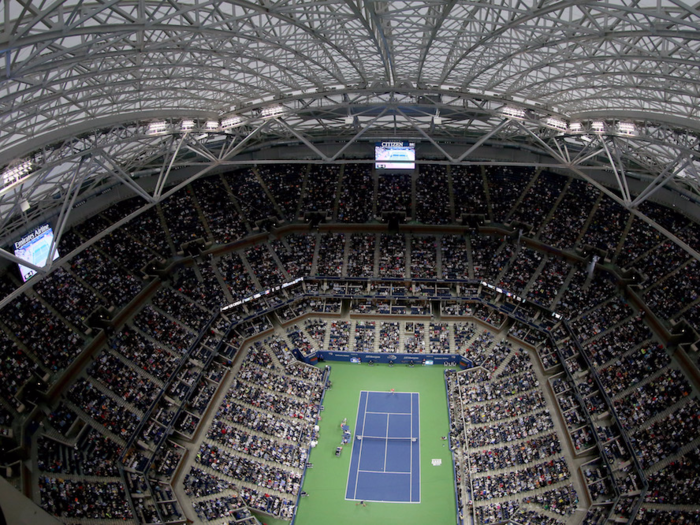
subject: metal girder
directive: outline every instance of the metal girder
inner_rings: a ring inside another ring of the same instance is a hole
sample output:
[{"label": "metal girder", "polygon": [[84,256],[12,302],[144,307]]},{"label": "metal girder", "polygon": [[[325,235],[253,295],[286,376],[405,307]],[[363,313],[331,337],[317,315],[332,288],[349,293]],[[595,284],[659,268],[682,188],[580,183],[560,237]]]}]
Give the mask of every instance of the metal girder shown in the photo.
[{"label": "metal girder", "polygon": [[[75,198],[88,198],[107,184],[123,184],[145,199],[159,199],[174,170],[237,164],[236,154],[245,153],[267,163],[261,148],[298,141],[309,149],[313,162],[337,161],[351,144],[394,135],[429,142],[447,163],[469,163],[474,152],[490,145],[522,148],[557,160],[542,160],[541,166],[563,163],[584,171],[609,168],[627,206],[635,206],[667,184],[700,194],[700,72],[700,13],[696,6],[675,0],[603,0],[599,2],[497,0],[493,2],[344,0],[336,2],[217,0],[206,2],[76,0],[27,2],[4,0],[0,46],[6,62],[0,76],[0,165],[31,157],[36,167],[28,177],[0,188],[0,240],[6,241],[31,222],[59,213],[63,202],[52,197],[65,194],[81,155],[95,155],[105,166],[88,173]],[[612,126],[630,117],[639,132],[625,137],[613,130],[596,135],[587,130],[592,118],[603,118]],[[554,131],[542,123],[550,115],[568,123],[583,118],[583,133]],[[235,114],[241,125],[223,132],[203,129],[204,119],[220,120]],[[500,110],[509,105],[524,110],[523,129],[505,124]],[[256,131],[263,121],[261,111],[272,104],[284,106],[283,116]],[[161,117],[170,124],[165,135],[148,135],[148,122]],[[631,175],[653,185],[637,196],[632,195],[626,178]],[[198,121],[189,134],[177,129],[181,118]],[[319,144],[328,141],[344,144],[332,156]],[[157,176],[152,196],[138,178]],[[18,213],[23,198],[33,206],[27,214]]]},{"label": "metal girder", "polygon": [[692,159],[686,158],[682,159],[678,158],[676,162],[670,164],[630,203],[630,207],[637,207],[649,198],[669,181],[685,169],[690,163]]},{"label": "metal girder", "polygon": [[[541,162],[540,167],[561,166],[559,159],[582,170],[611,167],[628,206],[632,199],[626,186],[626,177],[629,173],[652,182],[670,165],[685,157],[685,170],[673,169],[674,176],[661,177],[665,185],[681,180],[686,185],[697,184],[696,160],[700,142],[697,134],[649,120],[638,124],[638,134],[625,136],[615,132],[596,134],[586,128],[579,134],[563,133],[543,126],[547,113],[531,105],[521,105],[528,117],[519,120],[520,128],[509,126],[501,111],[505,104],[501,100],[439,90],[427,92],[423,90],[383,91],[357,89],[298,95],[283,102],[283,118],[262,118],[259,112],[263,104],[238,113],[241,123],[226,132],[205,130],[203,121],[198,121],[194,129],[182,132],[179,119],[166,119],[166,131],[150,135],[147,121],[125,123],[72,136],[57,144],[48,144],[33,156],[39,163],[34,172],[0,190],[0,218],[5,238],[13,232],[26,227],[27,220],[18,214],[18,204],[22,197],[47,203],[32,210],[29,222],[60,207],[62,202],[46,198],[65,188],[77,164],[84,155],[92,155],[103,168],[90,174],[80,195],[87,198],[106,184],[122,183],[147,201],[159,199],[171,170],[189,167],[201,169],[213,164],[237,166],[232,152],[256,151],[256,162],[266,162],[258,148],[288,143],[291,138],[306,146],[315,158],[325,162],[333,162],[355,142],[400,134],[406,138],[429,141],[451,164],[470,163],[469,157],[480,147],[491,144],[528,149],[558,159],[553,162]],[[346,141],[335,154],[325,154],[317,145],[330,139]],[[137,179],[146,176],[159,178],[152,196]],[[442,121],[437,127],[433,121],[434,114],[440,114]],[[349,112],[353,118],[352,125],[344,122]],[[266,133],[257,133],[262,122]],[[462,150],[457,155],[448,147]],[[553,151],[543,147],[540,140]]]},{"label": "metal girder", "polygon": [[615,154],[615,159],[613,159],[613,155],[610,150],[610,148],[605,138],[601,136],[600,141],[605,151],[609,161],[622,195],[622,200],[628,208],[631,203],[631,198],[624,171],[624,166],[620,163],[619,152],[615,146],[614,137],[611,137],[611,145]]},{"label": "metal girder", "polygon": [[154,197],[157,202],[160,198],[171,171],[173,164],[179,152],[181,147],[188,137],[189,133],[185,133],[179,141],[173,153],[171,154],[169,159],[165,155],[163,164],[156,185],[154,192]]},{"label": "metal girder", "polygon": [[697,43],[700,20],[695,7],[679,2],[656,2],[653,8],[638,0],[591,3],[548,1],[532,5],[515,0],[501,0],[494,3],[460,2],[303,2],[299,0],[265,5],[243,1],[216,1],[194,4],[154,0],[129,3],[101,0],[86,4],[77,0],[37,5],[36,9],[7,0],[0,51],[5,51],[4,88],[0,89],[0,148],[46,130],[105,115],[134,110],[176,108],[184,112],[206,108],[215,113],[230,112],[264,98],[281,98],[298,91],[321,91],[333,85],[398,88],[409,87],[448,87],[494,93],[504,99],[522,97],[570,114],[580,111],[630,109],[696,117],[698,109]]},{"label": "metal girder", "polygon": [[82,157],[78,167],[75,171],[65,194],[63,197],[63,203],[58,218],[53,238],[43,267],[48,271],[50,271],[57,248],[67,224],[67,221],[79,192],[80,187],[88,174],[89,170],[85,166],[88,157]]},{"label": "metal girder", "polygon": [[564,158],[560,157],[558,153],[519,121],[515,120],[516,125],[528,134],[529,134],[547,150],[555,158],[562,162],[562,166],[581,177],[601,191],[608,197],[627,209],[634,215],[648,224],[680,247],[697,260],[700,260],[700,253],[686,243],[671,232],[639,210],[631,206],[631,202],[621,198],[617,195],[591,177],[577,166],[566,162]]}]

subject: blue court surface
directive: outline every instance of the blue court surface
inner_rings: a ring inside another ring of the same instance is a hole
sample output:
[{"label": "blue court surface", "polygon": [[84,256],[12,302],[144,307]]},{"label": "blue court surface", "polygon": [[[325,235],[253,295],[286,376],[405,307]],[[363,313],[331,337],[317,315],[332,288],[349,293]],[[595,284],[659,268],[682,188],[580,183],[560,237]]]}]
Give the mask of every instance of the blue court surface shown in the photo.
[{"label": "blue court surface", "polygon": [[419,393],[412,393],[361,391],[345,499],[384,502],[411,503],[420,503],[420,451],[419,428]]}]

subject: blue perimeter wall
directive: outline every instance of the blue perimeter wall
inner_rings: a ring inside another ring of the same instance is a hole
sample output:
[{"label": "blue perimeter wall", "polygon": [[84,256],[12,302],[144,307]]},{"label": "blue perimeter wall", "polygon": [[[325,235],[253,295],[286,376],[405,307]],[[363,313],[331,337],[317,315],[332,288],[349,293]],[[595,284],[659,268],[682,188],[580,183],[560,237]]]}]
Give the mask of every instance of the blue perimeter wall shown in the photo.
[{"label": "blue perimeter wall", "polygon": [[333,352],[324,350],[305,355],[301,355],[295,348],[294,351],[298,359],[309,364],[315,365],[319,363],[319,358],[325,361],[335,361],[350,362],[352,358],[359,359],[364,365],[370,361],[377,363],[412,364],[422,364],[423,360],[432,360],[435,365],[446,366],[453,366],[465,369],[473,367],[471,361],[458,354],[410,354],[376,353],[348,352]]}]

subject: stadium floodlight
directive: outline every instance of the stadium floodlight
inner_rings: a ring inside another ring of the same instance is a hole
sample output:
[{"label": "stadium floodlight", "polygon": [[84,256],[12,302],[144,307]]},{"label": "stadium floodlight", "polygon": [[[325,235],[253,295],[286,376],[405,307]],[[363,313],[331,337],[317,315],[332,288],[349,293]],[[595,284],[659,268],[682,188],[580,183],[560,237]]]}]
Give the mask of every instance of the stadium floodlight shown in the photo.
[{"label": "stadium floodlight", "polygon": [[285,110],[284,106],[278,105],[274,105],[276,106],[270,106],[262,109],[260,114],[264,117],[269,117],[278,115],[284,112]]},{"label": "stadium floodlight", "polygon": [[33,164],[31,160],[26,160],[15,165],[7,168],[2,176],[3,184],[8,185],[13,183],[21,179],[32,171]]},{"label": "stadium floodlight", "polygon": [[525,111],[524,109],[506,106],[500,110],[503,115],[513,118],[517,118],[521,119],[525,117]]},{"label": "stadium floodlight", "polygon": [[221,121],[221,128],[225,130],[230,129],[241,123],[242,119],[238,116],[232,116]]},{"label": "stadium floodlight", "polygon": [[569,126],[569,131],[573,133],[579,133],[583,131],[583,127],[581,123],[579,122],[571,122]]},{"label": "stadium floodlight", "polygon": [[636,127],[634,123],[628,122],[620,122],[617,127],[620,134],[631,136],[636,135]]},{"label": "stadium floodlight", "polygon": [[159,121],[157,122],[153,122],[149,124],[147,132],[148,135],[155,135],[165,133],[167,129],[167,123],[164,121]]},{"label": "stadium floodlight", "polygon": [[546,126],[563,132],[567,131],[567,126],[566,122],[560,119],[553,117],[547,117],[544,122]]},{"label": "stadium floodlight", "polygon": [[205,126],[205,130],[208,131],[217,131],[219,128],[219,123],[216,121],[211,120],[206,122]]},{"label": "stadium floodlight", "polygon": [[181,122],[181,126],[180,126],[182,131],[190,131],[194,128],[195,124],[193,120],[184,120]]},{"label": "stadium floodlight", "polygon": [[591,128],[594,133],[604,133],[605,131],[605,123],[602,121],[593,121],[591,124]]}]

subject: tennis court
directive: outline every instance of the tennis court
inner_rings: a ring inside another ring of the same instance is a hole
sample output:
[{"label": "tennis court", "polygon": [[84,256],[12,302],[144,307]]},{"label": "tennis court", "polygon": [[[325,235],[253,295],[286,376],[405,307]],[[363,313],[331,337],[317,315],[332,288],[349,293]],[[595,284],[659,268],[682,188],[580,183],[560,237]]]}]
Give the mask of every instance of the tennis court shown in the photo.
[{"label": "tennis court", "polygon": [[360,396],[346,491],[346,499],[382,502],[413,503],[420,503],[420,462],[419,393],[366,391],[362,390]]}]

